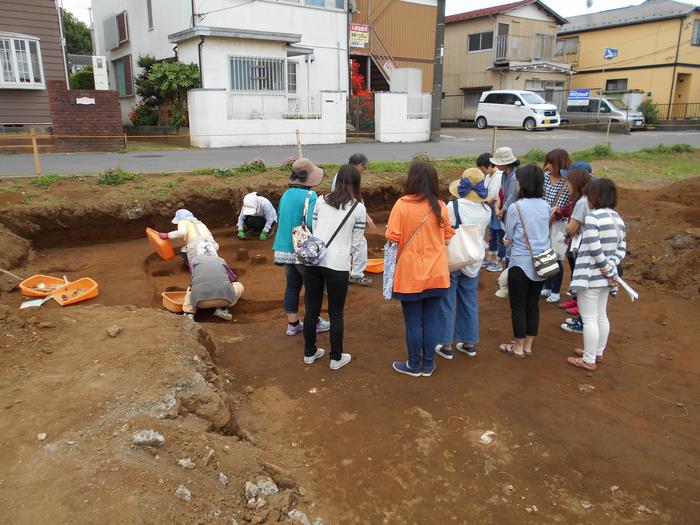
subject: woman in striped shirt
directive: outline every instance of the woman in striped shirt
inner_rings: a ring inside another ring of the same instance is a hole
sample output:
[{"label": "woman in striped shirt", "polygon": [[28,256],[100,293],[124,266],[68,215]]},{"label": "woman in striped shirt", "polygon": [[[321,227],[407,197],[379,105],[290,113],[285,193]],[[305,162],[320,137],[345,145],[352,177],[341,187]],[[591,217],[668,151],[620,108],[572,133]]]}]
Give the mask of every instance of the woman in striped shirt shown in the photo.
[{"label": "woman in striped shirt", "polygon": [[602,361],[610,329],[610,325],[607,316],[607,303],[610,290],[617,273],[617,267],[625,256],[626,250],[626,234],[624,222],[615,210],[617,203],[617,187],[611,180],[602,178],[590,183],[587,194],[590,212],[586,217],[571,284],[571,288],[576,291],[580,313],[583,321],[584,346],[573,350],[577,357],[570,357],[566,360],[571,365],[588,370],[596,370],[596,364]]},{"label": "woman in striped shirt", "polygon": [[562,262],[566,252],[566,245],[564,241],[566,224],[570,213],[569,202],[570,198],[566,175],[572,161],[567,151],[563,149],[554,149],[546,154],[544,160],[545,181],[544,185],[545,191],[544,200],[550,205],[552,212],[550,219],[550,241],[552,248],[557,254],[558,259],[559,273],[555,276],[546,280],[541,295],[546,298],[547,303],[558,303],[560,299],[560,293],[564,270]]}]

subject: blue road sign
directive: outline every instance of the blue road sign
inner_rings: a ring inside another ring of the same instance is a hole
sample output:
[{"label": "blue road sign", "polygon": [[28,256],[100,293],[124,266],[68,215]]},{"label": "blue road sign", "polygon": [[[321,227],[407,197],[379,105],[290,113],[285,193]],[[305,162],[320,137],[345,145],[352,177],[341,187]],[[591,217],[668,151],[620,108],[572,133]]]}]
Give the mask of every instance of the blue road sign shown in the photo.
[{"label": "blue road sign", "polygon": [[618,49],[612,48],[606,48],[604,54],[604,59],[609,60],[616,58],[618,55]]}]

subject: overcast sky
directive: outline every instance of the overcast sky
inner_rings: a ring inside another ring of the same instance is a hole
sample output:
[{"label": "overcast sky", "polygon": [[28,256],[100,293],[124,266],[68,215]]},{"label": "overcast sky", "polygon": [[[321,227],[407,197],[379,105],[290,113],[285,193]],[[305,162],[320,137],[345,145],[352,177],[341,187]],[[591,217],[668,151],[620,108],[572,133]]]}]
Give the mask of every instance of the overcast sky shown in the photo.
[{"label": "overcast sky", "polygon": [[[543,0],[547,5],[562,16],[567,17],[620,7],[640,4],[644,0],[593,0],[591,9],[587,9],[587,0]],[[447,0],[447,15],[508,3],[513,0]],[[57,0],[68,10],[87,23],[89,23],[89,13],[88,9],[93,2],[89,0]],[[684,0],[685,3],[700,5],[700,0]],[[157,2],[167,2],[171,0],[153,0]],[[93,0],[97,3],[101,0]]]}]

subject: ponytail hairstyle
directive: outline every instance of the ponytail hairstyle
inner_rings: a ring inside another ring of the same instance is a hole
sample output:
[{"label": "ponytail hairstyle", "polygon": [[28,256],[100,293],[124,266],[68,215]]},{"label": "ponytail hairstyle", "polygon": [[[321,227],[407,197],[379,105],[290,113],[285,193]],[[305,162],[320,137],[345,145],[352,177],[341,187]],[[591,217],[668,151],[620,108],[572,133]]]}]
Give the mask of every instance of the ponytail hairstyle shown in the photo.
[{"label": "ponytail hairstyle", "polygon": [[438,194],[439,187],[438,182],[438,177],[436,169],[429,162],[412,162],[408,171],[405,190],[405,195],[420,195],[423,199],[427,199],[432,210],[440,225],[444,225]]}]

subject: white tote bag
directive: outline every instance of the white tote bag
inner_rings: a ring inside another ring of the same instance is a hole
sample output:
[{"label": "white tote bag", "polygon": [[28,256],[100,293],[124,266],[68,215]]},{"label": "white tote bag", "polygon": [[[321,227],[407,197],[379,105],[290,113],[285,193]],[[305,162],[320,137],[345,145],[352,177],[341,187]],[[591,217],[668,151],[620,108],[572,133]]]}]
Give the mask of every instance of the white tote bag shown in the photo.
[{"label": "white tote bag", "polygon": [[456,221],[455,234],[452,238],[447,246],[448,263],[449,271],[452,272],[469,266],[483,259],[484,251],[483,240],[481,236],[477,225],[467,225],[461,224],[457,201],[456,199],[453,203]]}]

